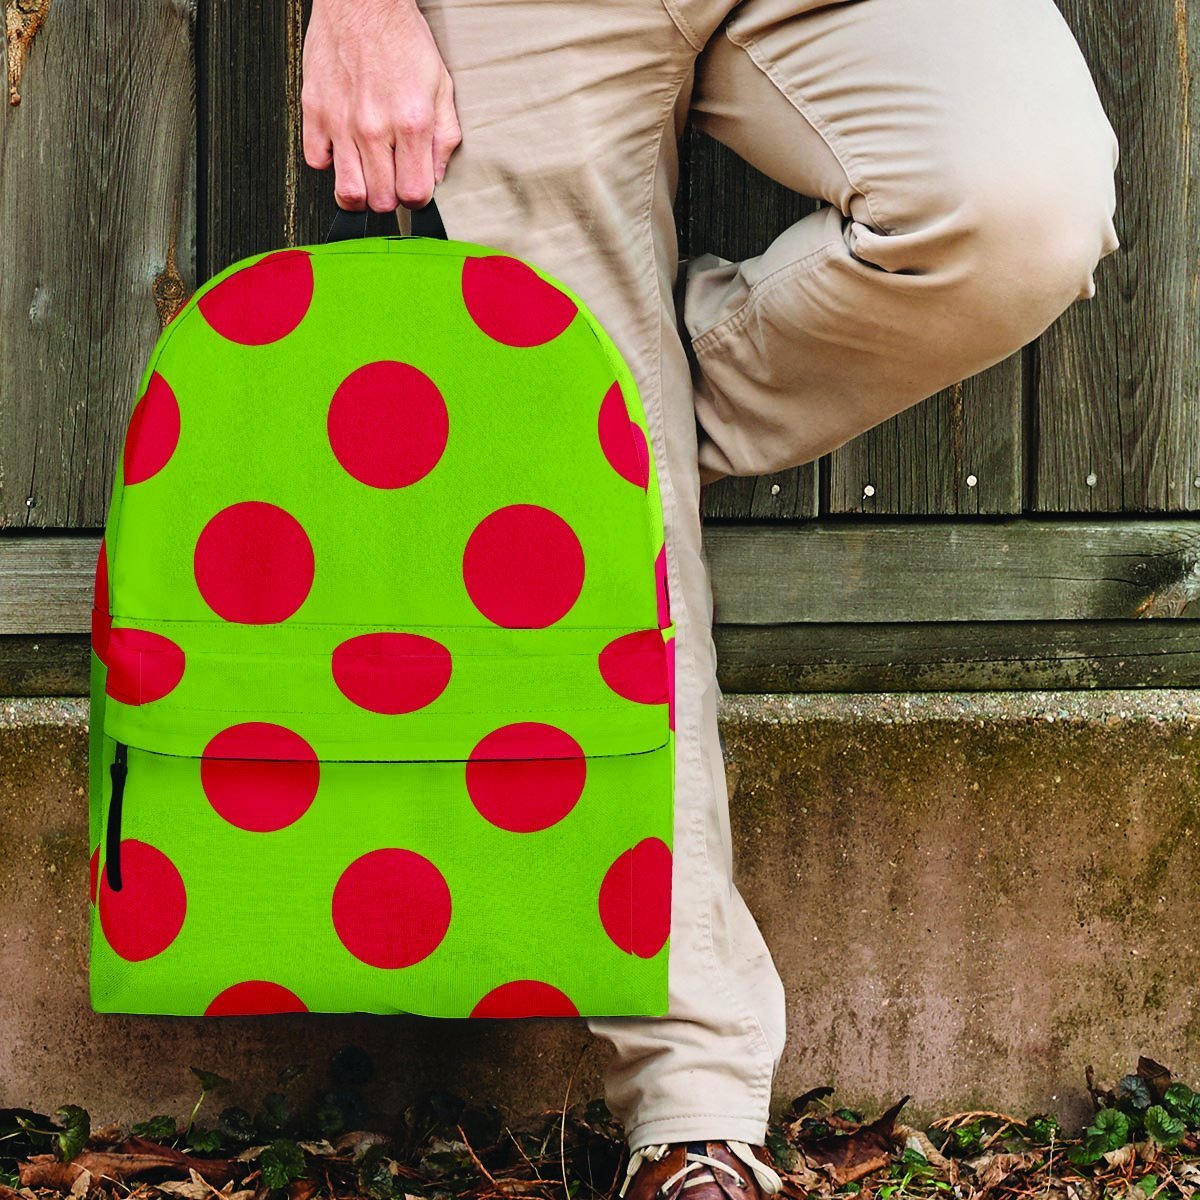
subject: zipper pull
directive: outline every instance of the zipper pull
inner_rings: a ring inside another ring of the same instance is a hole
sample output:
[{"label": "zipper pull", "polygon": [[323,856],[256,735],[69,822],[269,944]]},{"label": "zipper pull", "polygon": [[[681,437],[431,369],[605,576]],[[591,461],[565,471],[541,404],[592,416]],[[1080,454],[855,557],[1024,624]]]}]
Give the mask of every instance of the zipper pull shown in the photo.
[{"label": "zipper pull", "polygon": [[128,769],[127,762],[127,747],[124,743],[116,742],[114,758],[110,768],[111,790],[107,816],[106,837],[106,877],[110,891],[119,892],[122,886],[120,860],[122,805]]}]

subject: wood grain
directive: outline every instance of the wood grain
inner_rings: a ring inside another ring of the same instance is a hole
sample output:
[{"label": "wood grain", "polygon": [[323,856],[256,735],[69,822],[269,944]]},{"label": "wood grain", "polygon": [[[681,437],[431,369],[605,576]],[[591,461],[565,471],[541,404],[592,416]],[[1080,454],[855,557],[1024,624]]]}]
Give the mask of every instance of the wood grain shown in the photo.
[{"label": "wood grain", "polygon": [[1122,247],[1102,260],[1096,273],[1097,296],[1074,305],[1041,340],[1032,464],[1032,508],[1042,512],[1176,512],[1200,510],[1200,185],[1200,89],[1193,80],[1200,58],[1200,6],[1180,0],[1109,0],[1061,0],[1061,8],[1079,39],[1120,145],[1116,226]]},{"label": "wood grain", "polygon": [[187,0],[85,0],[52,4],[23,65],[20,105],[0,105],[0,236],[4,257],[0,275],[0,527],[76,528],[100,525],[106,510],[117,451],[144,366],[160,327],[158,298],[170,260],[187,287],[194,271],[193,9]]}]

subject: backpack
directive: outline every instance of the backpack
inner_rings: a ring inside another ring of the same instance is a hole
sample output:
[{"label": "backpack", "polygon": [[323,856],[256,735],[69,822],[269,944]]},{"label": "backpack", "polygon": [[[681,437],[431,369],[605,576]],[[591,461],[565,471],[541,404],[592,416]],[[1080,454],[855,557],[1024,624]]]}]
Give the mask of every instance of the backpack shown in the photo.
[{"label": "backpack", "polygon": [[97,1012],[224,1016],[313,1010],[484,1017],[663,1015],[666,1010],[674,771],[674,648],[660,492],[648,422],[628,364],[579,296],[533,264],[494,248],[446,238],[431,201],[408,236],[365,236],[365,215],[340,214],[328,243],[246,257],[204,284],[165,328],[152,351],[129,422],[97,563],[91,654],[91,1002]]}]

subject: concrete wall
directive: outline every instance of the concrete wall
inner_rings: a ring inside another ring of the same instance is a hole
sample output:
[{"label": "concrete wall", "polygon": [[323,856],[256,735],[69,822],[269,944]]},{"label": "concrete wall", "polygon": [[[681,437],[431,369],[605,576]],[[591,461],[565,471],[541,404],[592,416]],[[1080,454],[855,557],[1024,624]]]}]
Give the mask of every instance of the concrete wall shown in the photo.
[{"label": "concrete wall", "polygon": [[[979,1105],[1021,1112],[1053,1108],[1071,1122],[1087,1113],[1081,1071],[1091,1061],[1102,1075],[1120,1074],[1147,1052],[1193,1081],[1200,1079],[1200,935],[1200,692],[1121,692],[764,696],[726,697],[723,705],[741,886],[766,932],[790,992],[791,1042],[777,1083],[780,1102],[816,1084],[835,1083],[843,1100],[873,1108],[911,1091],[914,1116]],[[0,1105],[82,1103],[100,1120],[186,1112],[196,1095],[189,1064],[216,1070],[237,1081],[223,1103],[256,1100],[290,1062],[322,1063],[332,1049],[353,1041],[370,1048],[380,1069],[373,1099],[385,1113],[432,1086],[520,1111],[560,1102],[574,1070],[573,1099],[599,1094],[603,1053],[576,1023],[500,1026],[367,1017],[289,1017],[219,1022],[95,1016],[88,1007],[86,984],[86,707],[82,701],[0,701]]]}]

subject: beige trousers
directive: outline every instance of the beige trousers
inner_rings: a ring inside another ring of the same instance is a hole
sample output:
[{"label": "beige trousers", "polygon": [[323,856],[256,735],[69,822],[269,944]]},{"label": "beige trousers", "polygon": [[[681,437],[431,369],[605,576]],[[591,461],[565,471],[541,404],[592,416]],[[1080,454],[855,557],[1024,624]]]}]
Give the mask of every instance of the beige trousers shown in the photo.
[{"label": "beige trousers", "polygon": [[[811,461],[925,397],[995,363],[1038,335],[1076,299],[1093,295],[1096,262],[1119,245],[1114,229],[1116,140],[1078,47],[1052,0],[488,0],[420,0],[455,84],[463,140],[435,194],[450,236],[494,246],[536,262],[579,293],[614,337],[639,381],[663,489],[673,614],[677,624],[677,797],[669,1016],[590,1021],[615,1048],[608,1084],[609,1105],[625,1122],[632,1145],[705,1138],[763,1141],[773,1078],[786,1035],[783,989],[759,930],[733,884],[726,786],[718,729],[711,599],[701,539],[700,485],[726,474],[761,474]],[[828,202],[743,263],[702,254],[680,270],[672,209],[677,177],[677,138],[688,115],[696,124],[789,188]]]}]

